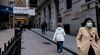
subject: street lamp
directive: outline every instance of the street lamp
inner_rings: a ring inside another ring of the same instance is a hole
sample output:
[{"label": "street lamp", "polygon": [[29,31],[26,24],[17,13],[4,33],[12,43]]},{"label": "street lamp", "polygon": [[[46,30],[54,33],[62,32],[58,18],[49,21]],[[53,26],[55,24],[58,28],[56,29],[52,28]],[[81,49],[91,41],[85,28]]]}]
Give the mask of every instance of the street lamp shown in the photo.
[{"label": "street lamp", "polygon": [[[96,11],[96,15],[97,25],[98,34],[99,32],[100,33],[100,29],[99,24],[99,17],[100,19],[99,14],[99,10],[98,5],[98,1],[96,0],[95,7]],[[100,38],[100,34],[99,35]]]}]

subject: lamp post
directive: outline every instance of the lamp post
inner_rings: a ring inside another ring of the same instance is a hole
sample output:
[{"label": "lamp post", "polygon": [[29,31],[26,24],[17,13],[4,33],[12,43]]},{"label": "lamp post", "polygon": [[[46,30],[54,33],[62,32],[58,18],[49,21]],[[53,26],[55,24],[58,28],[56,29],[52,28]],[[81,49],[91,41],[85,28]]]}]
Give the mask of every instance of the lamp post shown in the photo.
[{"label": "lamp post", "polygon": [[96,0],[95,6],[96,12],[96,16],[97,24],[97,28],[99,36],[100,38],[100,31],[99,20],[100,16],[99,18],[99,11],[98,4],[98,0]]}]

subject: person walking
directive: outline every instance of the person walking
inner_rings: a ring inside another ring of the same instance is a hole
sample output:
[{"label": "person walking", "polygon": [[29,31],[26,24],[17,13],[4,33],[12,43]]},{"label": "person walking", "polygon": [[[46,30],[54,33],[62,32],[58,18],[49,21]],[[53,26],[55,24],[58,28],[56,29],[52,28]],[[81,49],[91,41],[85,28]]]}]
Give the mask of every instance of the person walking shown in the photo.
[{"label": "person walking", "polygon": [[47,22],[45,20],[44,23],[45,31],[47,31]]},{"label": "person walking", "polygon": [[41,24],[42,34],[45,34],[45,24],[43,23]]},{"label": "person walking", "polygon": [[65,32],[61,25],[59,24],[54,34],[53,41],[55,41],[56,39],[57,43],[57,50],[61,55],[63,51],[63,44],[65,37],[64,39],[65,33]]},{"label": "person walking", "polygon": [[97,30],[94,26],[94,23],[92,19],[90,18],[86,18],[84,22],[84,26],[80,28],[77,36],[76,39],[78,50],[78,55],[100,55],[100,46],[98,44],[100,43],[98,42],[100,39],[98,35]]}]

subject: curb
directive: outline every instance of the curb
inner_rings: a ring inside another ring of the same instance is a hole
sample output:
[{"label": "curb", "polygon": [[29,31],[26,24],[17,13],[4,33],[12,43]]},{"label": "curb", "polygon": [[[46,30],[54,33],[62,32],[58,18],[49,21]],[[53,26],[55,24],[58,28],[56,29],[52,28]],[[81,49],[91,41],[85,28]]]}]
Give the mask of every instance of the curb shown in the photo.
[{"label": "curb", "polygon": [[[56,43],[48,38],[37,32],[33,30],[30,30],[37,34],[48,40],[53,43],[56,44]],[[64,48],[65,50],[73,54],[74,55],[79,55],[75,52],[74,52],[71,50],[65,47]]]}]

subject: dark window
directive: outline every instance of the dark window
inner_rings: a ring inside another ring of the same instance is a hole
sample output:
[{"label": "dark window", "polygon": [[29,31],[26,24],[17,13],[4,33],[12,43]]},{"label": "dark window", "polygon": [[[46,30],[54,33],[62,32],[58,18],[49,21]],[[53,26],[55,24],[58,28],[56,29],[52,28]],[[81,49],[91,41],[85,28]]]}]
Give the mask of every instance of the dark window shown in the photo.
[{"label": "dark window", "polygon": [[13,4],[13,1],[8,2],[11,4]]},{"label": "dark window", "polygon": [[65,23],[64,28],[66,34],[70,34],[70,24],[66,24]]},{"label": "dark window", "polygon": [[90,0],[86,0],[86,2],[92,1]]},{"label": "dark window", "polygon": [[67,9],[73,8],[72,7],[72,0],[66,0]]},{"label": "dark window", "polygon": [[30,8],[37,7],[37,0],[29,0],[29,6]]}]

